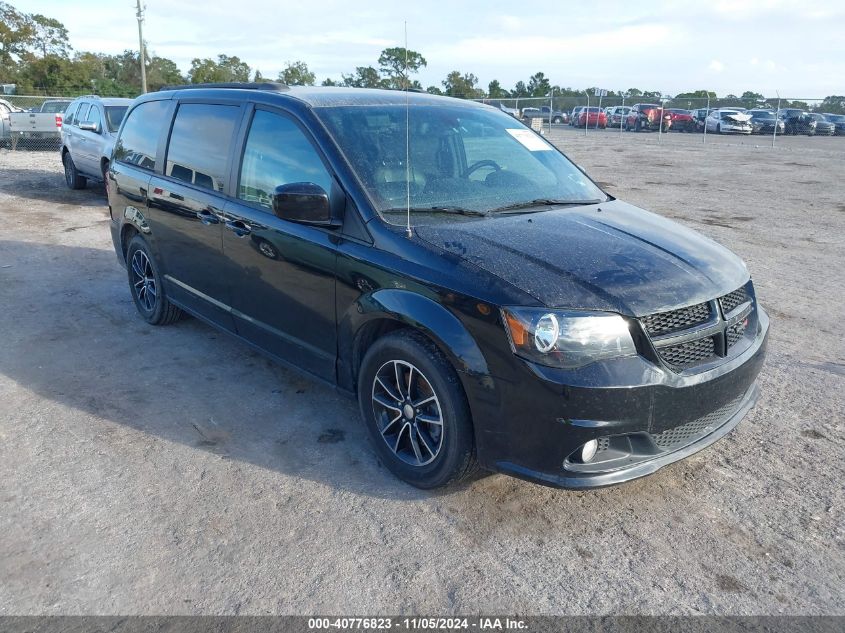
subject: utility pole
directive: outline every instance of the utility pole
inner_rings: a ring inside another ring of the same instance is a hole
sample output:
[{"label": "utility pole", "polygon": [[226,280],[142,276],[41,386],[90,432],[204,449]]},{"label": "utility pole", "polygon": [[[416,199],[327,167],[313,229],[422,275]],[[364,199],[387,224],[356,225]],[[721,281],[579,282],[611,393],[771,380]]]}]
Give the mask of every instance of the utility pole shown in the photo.
[{"label": "utility pole", "polygon": [[142,94],[147,92],[146,72],[145,63],[145,46],[143,36],[143,30],[144,10],[141,4],[141,0],[136,0],[137,4],[137,15],[139,37],[140,55],[141,82]]}]

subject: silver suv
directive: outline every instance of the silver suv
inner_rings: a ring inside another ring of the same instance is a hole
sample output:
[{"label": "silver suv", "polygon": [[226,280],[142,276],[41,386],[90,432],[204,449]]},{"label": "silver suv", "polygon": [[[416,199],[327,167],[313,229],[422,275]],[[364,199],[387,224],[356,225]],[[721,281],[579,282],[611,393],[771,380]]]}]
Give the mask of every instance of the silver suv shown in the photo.
[{"label": "silver suv", "polygon": [[104,181],[104,175],[107,171],[116,135],[123,118],[132,99],[122,98],[105,98],[92,95],[76,98],[65,111],[61,135],[61,154],[67,186],[72,189],[85,188],[87,180]]}]

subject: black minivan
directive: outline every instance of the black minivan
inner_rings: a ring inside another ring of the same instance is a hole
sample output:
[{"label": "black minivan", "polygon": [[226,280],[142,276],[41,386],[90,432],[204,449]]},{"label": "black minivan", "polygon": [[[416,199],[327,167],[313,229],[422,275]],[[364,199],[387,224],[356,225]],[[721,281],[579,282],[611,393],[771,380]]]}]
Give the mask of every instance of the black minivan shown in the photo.
[{"label": "black minivan", "polygon": [[498,109],[480,103],[411,92],[338,88],[287,87],[279,84],[226,84],[175,88],[139,97],[126,115],[117,140],[107,182],[113,241],[139,312],[149,324],[168,324],[188,313],[234,335],[277,360],[292,365],[358,399],[361,415],[380,459],[400,478],[423,489],[446,485],[482,468],[560,487],[583,488],[614,484],[641,477],[710,445],[733,429],[759,397],[756,379],[764,360],[768,323],[742,259],[699,233],[610,197],[548,141]]}]

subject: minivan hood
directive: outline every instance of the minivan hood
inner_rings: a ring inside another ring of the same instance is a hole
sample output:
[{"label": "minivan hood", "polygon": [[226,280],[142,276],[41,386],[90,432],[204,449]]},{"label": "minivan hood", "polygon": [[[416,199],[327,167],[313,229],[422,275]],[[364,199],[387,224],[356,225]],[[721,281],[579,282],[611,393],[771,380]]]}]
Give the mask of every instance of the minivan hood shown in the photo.
[{"label": "minivan hood", "polygon": [[612,201],[595,205],[567,208],[474,221],[455,221],[415,227],[417,234],[431,244],[459,256],[521,289],[548,307],[605,310],[639,316],[708,300],[735,290],[747,281],[749,276],[743,261],[727,249],[700,234],[667,219],[620,201]]}]

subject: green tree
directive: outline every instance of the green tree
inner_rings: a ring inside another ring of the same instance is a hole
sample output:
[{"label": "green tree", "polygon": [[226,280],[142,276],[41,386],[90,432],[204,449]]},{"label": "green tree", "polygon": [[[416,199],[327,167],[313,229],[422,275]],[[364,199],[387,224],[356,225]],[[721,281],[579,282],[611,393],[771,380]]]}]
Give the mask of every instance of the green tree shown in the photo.
[{"label": "green tree", "polygon": [[340,85],[339,83],[334,80],[330,78],[327,78],[322,81],[321,85],[327,87],[331,87]]},{"label": "green tree", "polygon": [[821,102],[820,107],[821,111],[836,114],[845,114],[845,96],[839,95],[832,95],[827,97]]},{"label": "green tree", "polygon": [[498,80],[494,79],[488,83],[488,97],[493,98],[505,98],[509,96],[508,92],[503,88]]},{"label": "green tree", "polygon": [[696,91],[681,93],[677,94],[674,98],[676,100],[705,100],[709,97],[712,100],[717,100],[716,92],[704,90],[696,90]]},{"label": "green tree", "polygon": [[148,64],[147,69],[147,78],[148,90],[152,91],[156,91],[164,86],[171,85],[177,85],[185,83],[185,79],[175,62],[167,58],[164,58],[153,55]]},{"label": "green tree", "polygon": [[33,30],[31,45],[41,56],[54,55],[68,58],[72,50],[68,41],[69,37],[67,30],[63,24],[57,20],[40,14],[31,15]]},{"label": "green tree", "polygon": [[518,81],[511,92],[512,97],[522,98],[530,96],[529,91],[523,81]]},{"label": "green tree", "polygon": [[0,77],[6,78],[11,76],[17,59],[27,51],[35,31],[33,22],[30,16],[19,11],[8,3],[0,1]]},{"label": "green tree", "polygon": [[437,95],[442,95],[444,94],[442,90],[438,87],[433,85],[427,87],[426,90],[427,93]]},{"label": "green tree", "polygon": [[209,58],[202,59],[196,58],[192,60],[191,68],[188,73],[188,79],[190,83],[233,82],[249,82],[251,70],[248,64],[242,61],[236,56],[228,56],[224,54],[219,54],[216,61]]},{"label": "green tree", "polygon": [[288,85],[313,86],[317,77],[313,72],[309,71],[307,64],[301,61],[295,61],[293,62],[288,62],[284,70],[280,72],[277,79],[281,82]]},{"label": "green tree", "polygon": [[527,87],[527,90],[530,96],[535,97],[544,97],[550,94],[551,87],[550,82],[542,72],[538,72],[530,77]]},{"label": "green tree", "polygon": [[382,50],[378,60],[379,67],[388,87],[396,89],[419,87],[418,82],[411,84],[410,75],[419,72],[420,68],[427,66],[427,61],[420,53],[403,47],[393,47]]},{"label": "green tree", "polygon": [[342,75],[342,79],[343,85],[350,87],[367,88],[383,88],[387,87],[387,81],[381,77],[378,70],[370,66],[365,67],[357,67],[354,74],[350,75]]},{"label": "green tree", "polygon": [[442,83],[446,95],[454,97],[467,98],[478,98],[483,96],[483,92],[476,87],[478,80],[474,74],[470,73],[461,73],[456,70],[449,73],[446,78]]},{"label": "green tree", "polygon": [[765,98],[762,94],[750,91],[744,91],[740,97],[744,107],[749,109],[754,108],[759,104],[765,102]]}]

